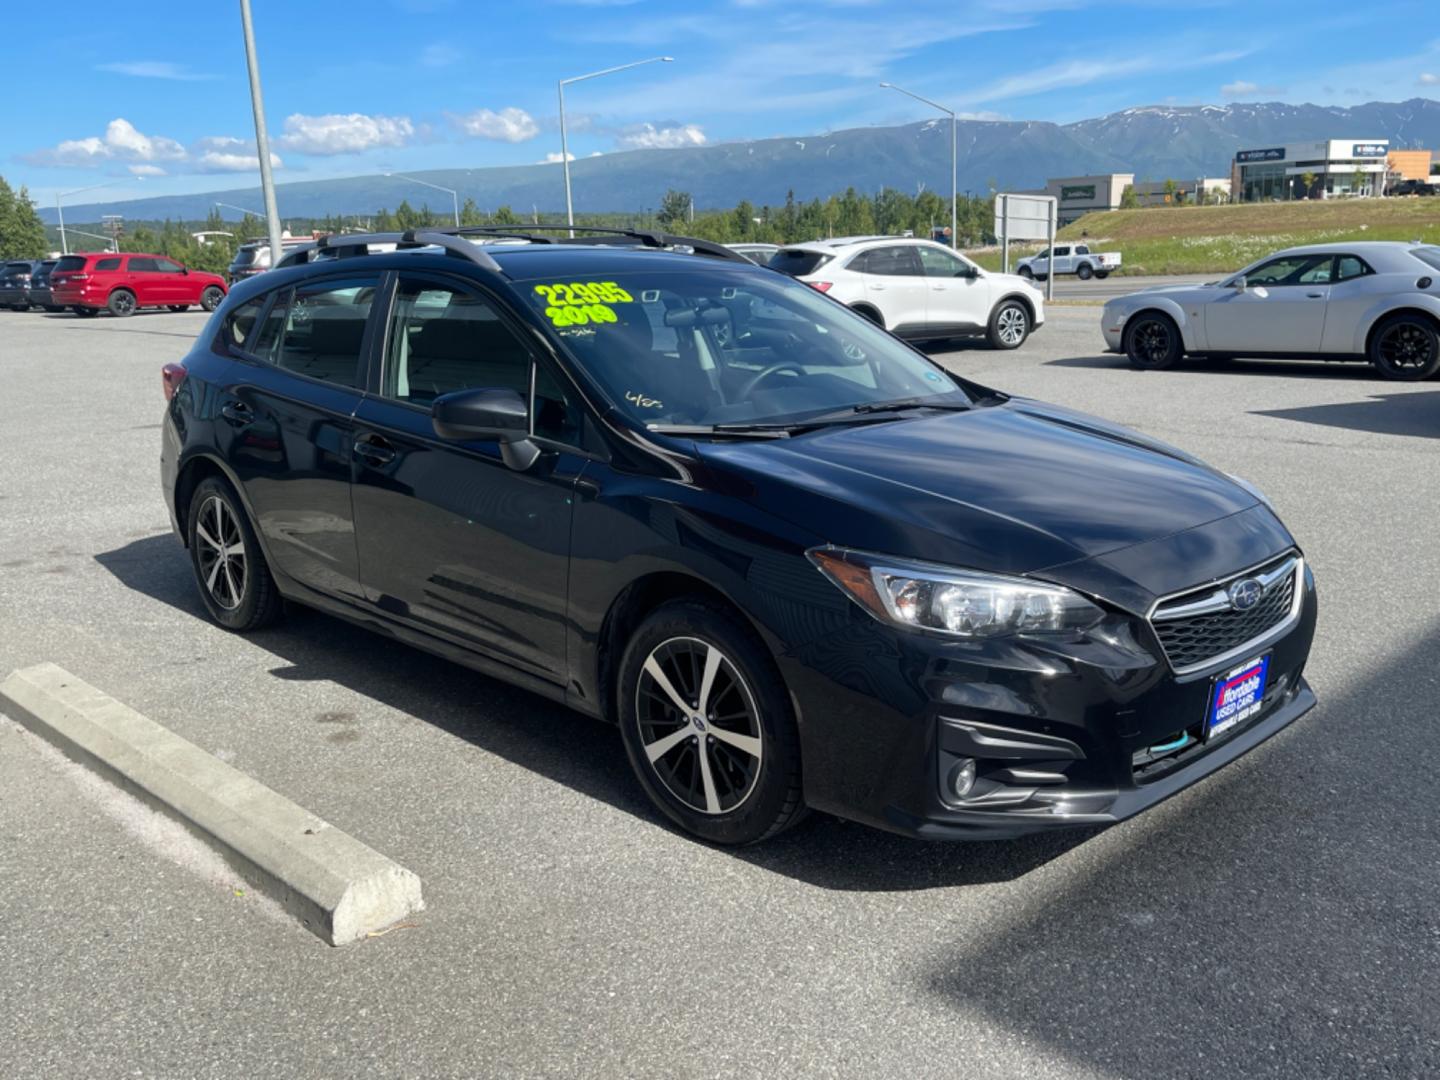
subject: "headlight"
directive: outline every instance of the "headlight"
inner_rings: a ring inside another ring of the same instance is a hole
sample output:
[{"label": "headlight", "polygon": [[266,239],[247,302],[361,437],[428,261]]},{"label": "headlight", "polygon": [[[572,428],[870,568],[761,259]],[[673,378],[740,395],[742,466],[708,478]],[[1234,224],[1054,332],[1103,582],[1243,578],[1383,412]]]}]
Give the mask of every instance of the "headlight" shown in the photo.
[{"label": "headlight", "polygon": [[1226,473],[1227,477],[1253,496],[1260,502],[1273,512],[1276,512],[1273,504],[1267,496],[1251,482],[1237,475]]},{"label": "headlight", "polygon": [[806,555],[828,578],[878,620],[907,628],[928,631],[965,639],[985,638],[1008,634],[1044,634],[1086,628],[1103,617],[1103,610],[1067,588],[1027,580],[892,558],[833,547],[811,549]]}]

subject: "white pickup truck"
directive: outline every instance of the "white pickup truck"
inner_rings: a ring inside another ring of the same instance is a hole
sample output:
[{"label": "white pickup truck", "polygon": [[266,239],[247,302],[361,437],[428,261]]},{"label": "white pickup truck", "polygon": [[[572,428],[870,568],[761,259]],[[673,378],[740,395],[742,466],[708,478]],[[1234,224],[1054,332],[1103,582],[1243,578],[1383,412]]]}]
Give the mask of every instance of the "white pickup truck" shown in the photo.
[{"label": "white pickup truck", "polygon": [[[1076,274],[1082,281],[1093,277],[1103,279],[1122,266],[1122,255],[1118,252],[1092,252],[1087,244],[1074,245],[1056,245],[1053,249],[1055,274]],[[1045,280],[1051,272],[1049,252],[1042,252],[1037,255],[1018,261],[1016,271],[1020,276],[1032,279]]]}]

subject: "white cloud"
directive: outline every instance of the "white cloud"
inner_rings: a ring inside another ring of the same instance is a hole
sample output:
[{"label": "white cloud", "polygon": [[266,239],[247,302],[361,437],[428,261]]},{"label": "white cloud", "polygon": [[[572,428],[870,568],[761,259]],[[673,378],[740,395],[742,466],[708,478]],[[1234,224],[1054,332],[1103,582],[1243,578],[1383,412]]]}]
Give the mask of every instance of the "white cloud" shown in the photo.
[{"label": "white cloud", "polygon": [[1221,86],[1221,95],[1228,98],[1234,98],[1256,94],[1260,88],[1256,83],[1242,80],[1238,80]]},{"label": "white cloud", "polygon": [[1418,82],[1420,86],[1440,86],[1440,75],[1426,72],[1419,75]]},{"label": "white cloud", "polygon": [[[547,163],[552,164],[562,162],[562,155],[560,152],[549,152],[541,163]],[[563,158],[573,162],[576,158],[575,153],[569,153],[563,156]]]},{"label": "white cloud", "polygon": [[166,61],[128,61],[124,62],[112,62],[96,65],[96,70],[135,77],[182,81],[202,81],[217,78],[213,75],[192,72],[186,66]]},{"label": "white cloud", "polygon": [[400,147],[410,142],[416,134],[415,126],[409,117],[372,116],[358,113],[311,116],[297,113],[287,117],[284,124],[284,133],[278,141],[282,147],[302,153],[317,155],[334,155],[356,153],[378,146]]},{"label": "white cloud", "polygon": [[529,113],[520,108],[508,107],[497,112],[489,109],[480,109],[468,114],[452,116],[452,120],[461,131],[472,136],[513,143],[518,143],[534,138],[539,132],[539,125]]},{"label": "white cloud", "polygon": [[626,129],[617,140],[617,146],[628,149],[661,148],[676,148],[706,145],[707,138],[700,126],[695,124],[682,125],[670,123],[659,126],[648,122]]},{"label": "white cloud", "polygon": [[140,132],[128,120],[117,118],[108,124],[104,135],[62,141],[55,147],[39,151],[26,157],[33,163],[66,166],[88,166],[101,164],[106,161],[143,162],[184,160],[187,155],[183,146],[175,140],[162,136],[147,136]]},{"label": "white cloud", "polygon": [[144,177],[155,177],[167,175],[167,171],[163,168],[159,166],[148,164],[132,164],[128,166],[128,170],[132,175]]},{"label": "white cloud", "polygon": [[[232,152],[209,150],[200,155],[196,162],[196,171],[216,173],[227,172],[246,172],[259,170],[259,157],[257,152]],[[270,155],[271,166],[276,169],[283,168],[283,163],[280,157],[272,151]]]}]

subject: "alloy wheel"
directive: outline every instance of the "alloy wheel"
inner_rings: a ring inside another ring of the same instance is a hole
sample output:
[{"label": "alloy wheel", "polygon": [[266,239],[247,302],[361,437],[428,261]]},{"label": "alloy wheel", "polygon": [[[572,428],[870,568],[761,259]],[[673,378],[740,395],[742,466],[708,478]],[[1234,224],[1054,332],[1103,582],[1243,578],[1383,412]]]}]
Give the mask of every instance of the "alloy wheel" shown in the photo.
[{"label": "alloy wheel", "polygon": [[111,299],[110,305],[112,312],[117,315],[128,315],[134,311],[136,303],[134,297],[127,293],[121,292]]},{"label": "alloy wheel", "polygon": [[212,495],[202,505],[196,519],[196,539],[200,572],[206,590],[217,605],[228,612],[240,607],[245,593],[247,566],[243,535],[236,515],[223,499]]},{"label": "alloy wheel", "polygon": [[1002,342],[1008,346],[1017,346],[1023,341],[1026,330],[1026,319],[1024,313],[1015,307],[1010,307],[1001,311],[998,317],[997,324],[998,333]]},{"label": "alloy wheel", "polygon": [[1422,327],[1412,322],[1401,322],[1388,329],[1379,340],[1379,352],[1383,362],[1396,373],[1423,371],[1434,362],[1435,338]]},{"label": "alloy wheel", "polygon": [[1142,360],[1153,364],[1163,362],[1169,355],[1171,344],[1169,330],[1164,324],[1156,320],[1146,320],[1132,332],[1132,346],[1135,352]]},{"label": "alloy wheel", "polygon": [[742,805],[754,791],[760,775],[764,738],[755,699],[735,664],[714,645],[693,637],[676,637],[662,642],[648,655],[638,678],[635,719],[646,759],[655,776],[672,796],[695,812],[711,815],[727,814]]}]

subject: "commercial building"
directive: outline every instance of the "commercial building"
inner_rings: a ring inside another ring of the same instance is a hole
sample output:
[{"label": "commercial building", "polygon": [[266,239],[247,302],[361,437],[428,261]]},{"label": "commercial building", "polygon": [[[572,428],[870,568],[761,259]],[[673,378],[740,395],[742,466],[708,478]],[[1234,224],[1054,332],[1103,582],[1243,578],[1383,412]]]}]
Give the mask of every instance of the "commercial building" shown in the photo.
[{"label": "commercial building", "polygon": [[1440,183],[1440,177],[1434,176],[1436,167],[1434,162],[1435,152],[1428,150],[1391,150],[1387,157],[1388,174],[1387,179],[1387,187],[1409,181],[1428,183]]},{"label": "commercial building", "polygon": [[1134,184],[1133,188],[1138,204],[1142,207],[1195,204],[1197,188],[1204,193],[1204,202],[1208,204],[1228,202],[1231,194],[1231,178],[1198,177],[1163,181],[1144,181]]},{"label": "commercial building", "polygon": [[1303,142],[1283,146],[1246,149],[1236,153],[1232,169],[1232,192],[1236,202],[1255,202],[1351,196],[1377,196],[1383,194],[1389,152],[1388,139],[1357,140],[1344,139]]},{"label": "commercial building", "polygon": [[1050,195],[1057,199],[1058,225],[1064,226],[1091,212],[1113,210],[1119,207],[1124,189],[1134,183],[1134,173],[1126,173],[1048,179],[1046,188],[1024,194]]}]

